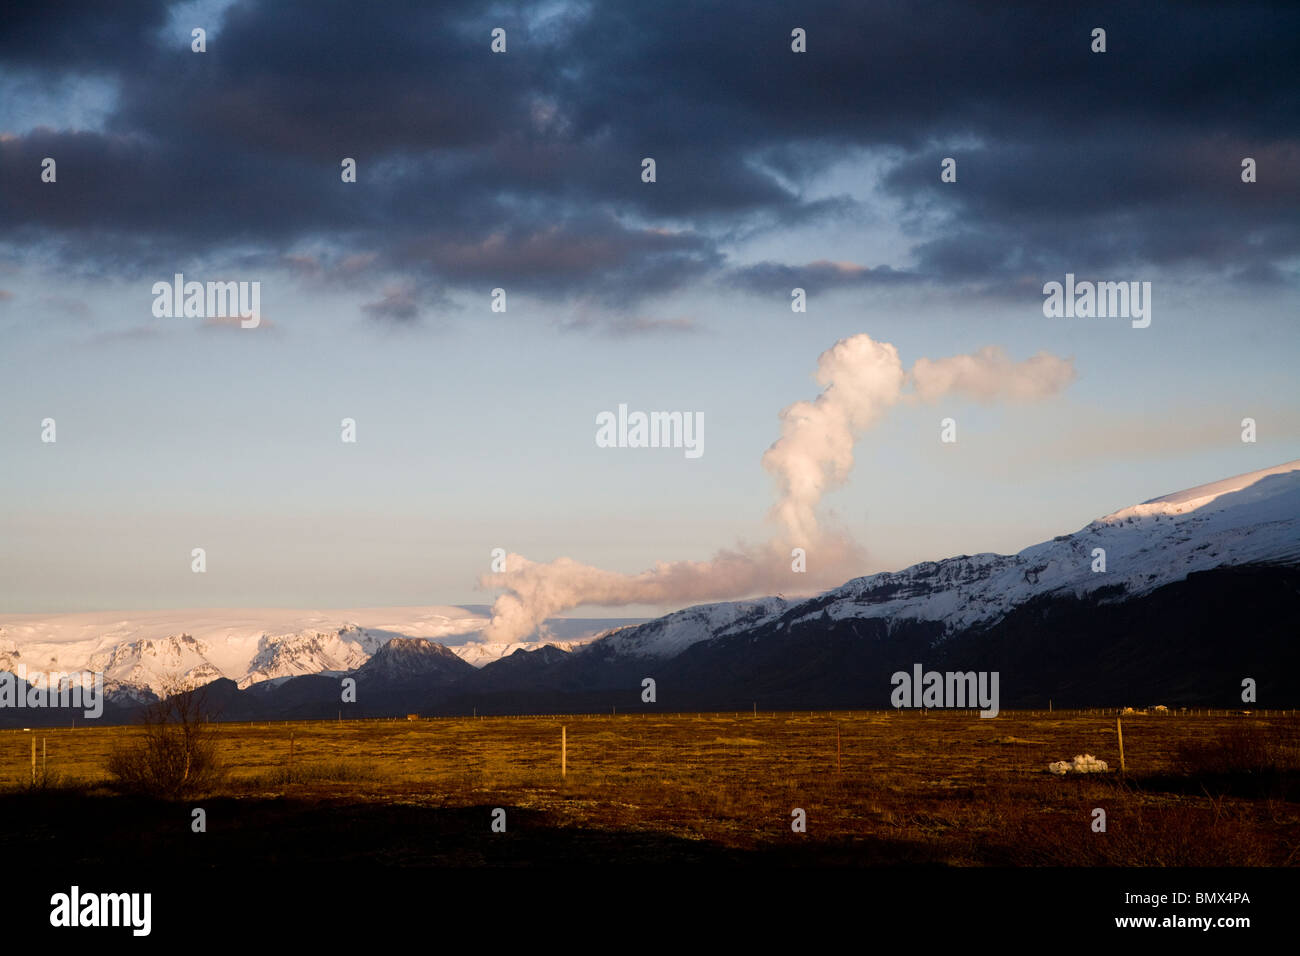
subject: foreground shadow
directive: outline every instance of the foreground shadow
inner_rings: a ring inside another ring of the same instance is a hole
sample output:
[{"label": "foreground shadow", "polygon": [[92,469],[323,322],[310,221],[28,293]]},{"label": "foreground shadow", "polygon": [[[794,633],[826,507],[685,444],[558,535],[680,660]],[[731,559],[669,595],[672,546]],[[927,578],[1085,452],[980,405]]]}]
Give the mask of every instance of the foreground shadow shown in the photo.
[{"label": "foreground shadow", "polygon": [[[871,838],[833,842],[794,836],[745,850],[648,830],[596,829],[560,825],[546,812],[504,805],[506,832],[492,832],[494,806],[449,807],[329,799],[219,797],[183,802],[54,790],[0,794],[0,851],[10,859],[34,856],[69,866],[132,867],[146,864],[157,871],[268,866],[362,866],[435,868],[700,865],[735,866],[942,866],[935,849],[906,841]],[[192,832],[193,809],[206,811],[206,832]]]}]

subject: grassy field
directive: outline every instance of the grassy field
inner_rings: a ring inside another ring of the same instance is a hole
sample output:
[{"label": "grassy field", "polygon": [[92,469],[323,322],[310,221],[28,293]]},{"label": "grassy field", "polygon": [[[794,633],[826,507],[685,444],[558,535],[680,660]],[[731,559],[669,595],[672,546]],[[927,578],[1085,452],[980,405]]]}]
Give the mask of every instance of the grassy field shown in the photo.
[{"label": "grassy field", "polygon": [[[1293,865],[1300,861],[1300,718],[1283,714],[1124,717],[1123,740],[1127,772],[1122,774],[1113,713],[1004,713],[992,720],[954,712],[861,712],[543,717],[213,725],[226,778],[209,792],[173,801],[117,794],[107,771],[108,754],[141,731],[116,727],[0,732],[0,847],[20,852],[51,846],[91,862],[144,852],[201,857],[213,865],[258,860],[354,860],[406,865],[511,865],[564,862],[675,862],[879,865]],[[1084,753],[1109,762],[1109,774],[1061,778],[1047,772],[1048,763]],[[208,813],[207,834],[190,833],[194,806]],[[491,832],[492,810],[506,810],[506,833]],[[791,830],[793,809],[806,811],[806,833]],[[567,730],[567,777],[561,775],[561,726]],[[1106,811],[1106,832],[1093,832],[1095,807]],[[31,785],[31,741],[35,738],[39,781]]]}]

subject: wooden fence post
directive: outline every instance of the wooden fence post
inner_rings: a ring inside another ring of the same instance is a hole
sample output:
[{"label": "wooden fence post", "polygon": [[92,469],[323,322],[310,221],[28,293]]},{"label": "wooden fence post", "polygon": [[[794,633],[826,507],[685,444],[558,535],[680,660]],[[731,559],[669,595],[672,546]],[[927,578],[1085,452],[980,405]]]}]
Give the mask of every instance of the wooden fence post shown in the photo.
[{"label": "wooden fence post", "polygon": [[567,727],[562,725],[562,779],[567,778]]},{"label": "wooden fence post", "polygon": [[1117,715],[1117,736],[1120,756],[1121,772],[1123,774],[1126,770],[1123,746],[1121,720]]}]

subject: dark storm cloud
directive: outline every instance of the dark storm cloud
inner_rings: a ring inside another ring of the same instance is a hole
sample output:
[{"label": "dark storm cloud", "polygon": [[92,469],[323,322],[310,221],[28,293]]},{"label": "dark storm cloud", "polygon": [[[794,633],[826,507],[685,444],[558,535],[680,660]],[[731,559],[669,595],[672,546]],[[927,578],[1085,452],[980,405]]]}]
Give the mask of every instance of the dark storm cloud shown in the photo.
[{"label": "dark storm cloud", "polygon": [[671,290],[704,273],[709,267],[721,264],[721,257],[699,236],[662,229],[624,227],[612,219],[590,218],[553,224],[503,225],[483,236],[437,235],[418,238],[392,251],[390,263],[414,271],[427,264],[435,264],[467,284],[492,282],[507,275],[513,288],[532,293],[562,295],[566,286],[578,280],[584,292],[614,298],[625,296],[628,289]]},{"label": "dark storm cloud", "polygon": [[139,51],[152,43],[152,34],[166,22],[168,2],[164,0],[115,0],[111,4],[99,0],[61,0],[57,3],[6,4],[0,38],[0,64],[7,66],[31,66],[57,70],[68,69],[83,72],[122,68],[139,59]]},{"label": "dark storm cloud", "polygon": [[[545,9],[535,4],[244,2],[228,9],[205,54],[190,53],[187,34],[164,37],[167,11],[158,4],[48,5],[15,15],[0,35],[0,69],[106,76],[119,95],[101,133],[39,129],[0,140],[0,241],[95,272],[135,275],[169,270],[182,261],[241,261],[371,288],[367,315],[402,323],[416,319],[430,291],[505,286],[556,299],[633,302],[714,275],[755,291],[914,281],[985,284],[1033,275],[1143,265],[1217,270],[1239,281],[1287,281],[1282,262],[1298,251],[1300,10],[1283,4],[1096,6],[1084,14],[1047,5],[788,3],[602,3]],[[804,195],[830,165],[859,151],[888,158],[875,194],[901,210],[910,243],[890,265],[791,261],[732,267],[722,251],[731,238],[870,211],[865,203]],[[1240,159],[1249,154],[1261,164],[1258,183],[1240,183]],[[59,160],[57,187],[38,181],[43,156]],[[939,160],[958,158],[958,183],[939,183]],[[508,29],[508,54],[488,52],[494,26]],[[1088,51],[1093,26],[1108,30],[1108,53]],[[808,54],[790,53],[790,29],[808,31]],[[341,158],[358,160],[359,182],[340,183]],[[641,158],[657,160],[657,182],[641,183]]]},{"label": "dark storm cloud", "polygon": [[[918,163],[897,167],[884,178],[887,192],[905,198],[910,216],[942,222],[945,235],[918,244],[913,250],[922,273],[959,279],[994,273],[1014,274],[1034,271],[1115,269],[1136,266],[1189,266],[1211,269],[1254,262],[1258,256],[1285,258],[1300,252],[1300,231],[1294,227],[1300,208],[1300,150],[1206,142],[1184,131],[1172,131],[1143,145],[1143,130],[1116,129],[1115,141],[1091,143],[1086,150],[1069,141],[1009,143],[952,151],[958,154],[958,184],[941,184],[936,174],[943,154],[935,151]],[[1240,161],[1249,154],[1269,173],[1269,182],[1242,183]]]}]

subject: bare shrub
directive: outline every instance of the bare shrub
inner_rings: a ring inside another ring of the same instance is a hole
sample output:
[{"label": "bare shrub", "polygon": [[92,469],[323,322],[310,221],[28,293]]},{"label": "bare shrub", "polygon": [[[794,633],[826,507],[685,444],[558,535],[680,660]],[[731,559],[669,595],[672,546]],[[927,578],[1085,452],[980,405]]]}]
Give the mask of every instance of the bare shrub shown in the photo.
[{"label": "bare shrub", "polygon": [[160,699],[147,706],[142,716],[142,733],[116,746],[108,758],[108,770],[122,790],[162,797],[176,797],[205,790],[217,784],[225,775],[216,753],[216,727],[208,722],[203,689],[169,688]]},{"label": "bare shrub", "polygon": [[37,768],[35,779],[28,784],[29,789],[42,791],[65,788],[68,784],[63,774],[50,770],[43,764]]}]

